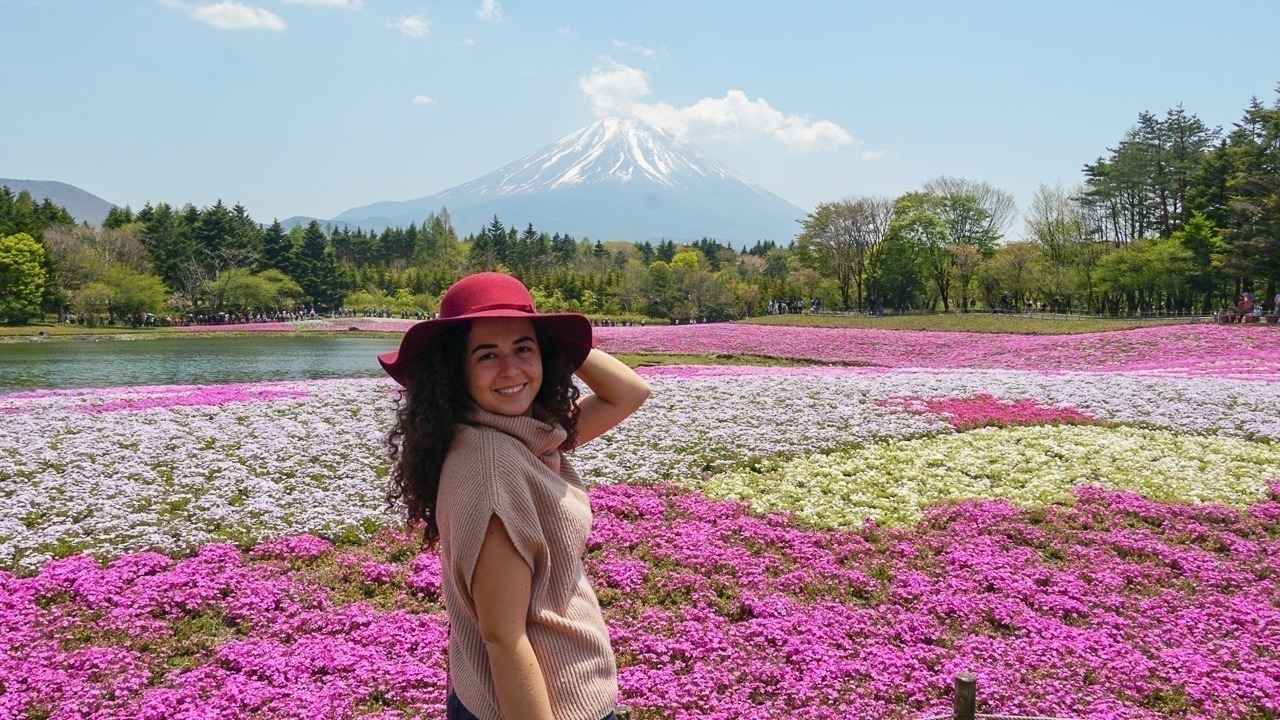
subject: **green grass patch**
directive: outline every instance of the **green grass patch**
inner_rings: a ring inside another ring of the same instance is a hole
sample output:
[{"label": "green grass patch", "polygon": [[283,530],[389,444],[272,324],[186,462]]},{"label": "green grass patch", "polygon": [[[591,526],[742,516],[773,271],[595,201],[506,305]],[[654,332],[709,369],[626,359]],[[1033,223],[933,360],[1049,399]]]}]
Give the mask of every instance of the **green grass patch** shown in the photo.
[{"label": "green grass patch", "polygon": [[1112,319],[1063,319],[984,313],[888,316],[842,315],[788,315],[750,318],[739,322],[751,324],[808,327],[877,329],[888,330],[992,333],[1035,335],[1077,334],[1126,330],[1172,324],[1186,324],[1186,319],[1138,320]]},{"label": "green grass patch", "polygon": [[135,335],[145,336],[163,332],[169,328],[135,328],[104,326],[93,327],[60,323],[37,323],[25,325],[0,325],[0,343],[6,340],[59,339],[67,339],[90,338],[106,336]]}]

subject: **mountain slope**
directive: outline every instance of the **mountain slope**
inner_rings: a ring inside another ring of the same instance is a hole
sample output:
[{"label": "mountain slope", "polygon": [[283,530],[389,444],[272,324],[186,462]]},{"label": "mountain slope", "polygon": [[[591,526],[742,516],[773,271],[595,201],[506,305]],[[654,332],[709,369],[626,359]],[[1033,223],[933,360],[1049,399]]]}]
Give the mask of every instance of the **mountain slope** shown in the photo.
[{"label": "mountain slope", "polygon": [[429,214],[447,206],[454,225],[462,234],[481,228],[496,214],[505,224],[521,227],[531,222],[536,228],[604,239],[636,240],[713,238],[744,243],[760,239],[787,240],[795,235],[803,211],[670,134],[632,119],[605,118],[487,175],[428,197],[399,202],[380,202],[349,210],[332,219],[336,222],[375,228],[420,222]]},{"label": "mountain slope", "polygon": [[41,202],[47,197],[56,205],[64,207],[78,223],[87,221],[93,224],[101,224],[114,204],[74,186],[59,181],[42,181],[0,178],[0,186],[8,186],[15,195],[23,190],[28,191],[36,202]]}]

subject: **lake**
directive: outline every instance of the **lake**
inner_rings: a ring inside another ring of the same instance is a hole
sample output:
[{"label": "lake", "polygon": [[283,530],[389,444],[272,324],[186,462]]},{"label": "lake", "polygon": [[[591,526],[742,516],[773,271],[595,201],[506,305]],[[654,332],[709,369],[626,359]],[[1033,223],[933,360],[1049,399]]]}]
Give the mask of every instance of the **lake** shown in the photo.
[{"label": "lake", "polygon": [[36,389],[175,384],[216,384],[280,380],[384,376],[375,355],[397,349],[400,338],[264,337],[171,337],[133,341],[55,342],[0,344],[0,394]]}]

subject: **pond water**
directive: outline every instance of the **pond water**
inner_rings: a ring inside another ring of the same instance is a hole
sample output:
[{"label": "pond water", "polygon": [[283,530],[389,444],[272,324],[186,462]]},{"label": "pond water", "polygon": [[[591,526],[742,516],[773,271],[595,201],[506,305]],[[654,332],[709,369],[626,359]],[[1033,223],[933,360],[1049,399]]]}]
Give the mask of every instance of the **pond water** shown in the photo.
[{"label": "pond water", "polygon": [[375,355],[397,349],[400,338],[242,337],[182,337],[127,341],[59,342],[0,344],[0,394],[35,389],[99,387],[172,384],[216,384],[280,380],[384,376]]}]

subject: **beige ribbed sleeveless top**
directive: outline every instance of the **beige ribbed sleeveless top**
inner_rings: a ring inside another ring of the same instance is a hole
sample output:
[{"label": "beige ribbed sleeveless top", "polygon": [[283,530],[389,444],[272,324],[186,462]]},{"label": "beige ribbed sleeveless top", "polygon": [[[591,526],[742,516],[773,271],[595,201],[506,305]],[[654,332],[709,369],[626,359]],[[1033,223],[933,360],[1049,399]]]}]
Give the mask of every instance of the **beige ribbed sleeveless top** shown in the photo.
[{"label": "beige ribbed sleeveless top", "polygon": [[547,685],[553,713],[556,720],[599,720],[614,710],[617,693],[616,665],[598,601],[583,568],[582,558],[592,520],[587,492],[575,470],[558,449],[567,436],[563,429],[540,418],[500,416],[475,407],[468,415],[468,424],[459,424],[441,473],[437,504],[444,596],[451,627],[449,646],[450,685],[464,706],[481,720],[501,720],[497,697],[470,590],[473,574],[490,516],[499,516],[518,551],[533,571],[527,633]]}]

